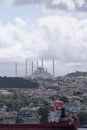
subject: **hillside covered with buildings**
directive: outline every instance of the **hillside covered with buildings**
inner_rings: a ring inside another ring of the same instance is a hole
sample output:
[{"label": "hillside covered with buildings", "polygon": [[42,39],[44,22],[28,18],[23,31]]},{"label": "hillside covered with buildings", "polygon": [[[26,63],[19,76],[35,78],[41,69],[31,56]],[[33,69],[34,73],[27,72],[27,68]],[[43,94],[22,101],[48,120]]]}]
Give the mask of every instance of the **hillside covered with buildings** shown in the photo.
[{"label": "hillside covered with buildings", "polygon": [[[51,121],[58,121],[58,120],[60,116],[60,111],[56,111],[55,106],[55,102],[56,100],[60,100],[63,101],[67,113],[76,112],[74,113],[78,114],[82,121],[80,121],[84,124],[87,124],[87,122],[84,122],[83,119],[83,115],[85,114],[84,118],[87,120],[87,77],[85,76],[80,75],[78,76],[68,76],[70,75],[55,77],[53,76],[42,68],[39,68],[37,72],[36,70],[31,76],[29,76],[22,78],[18,78],[0,77],[0,123],[25,123],[29,123],[33,122],[34,123],[38,123],[42,120],[44,120],[40,118],[39,112],[42,111],[48,112],[49,114],[48,118],[46,118],[46,120]],[[3,87],[2,83],[5,84],[5,87]],[[44,76],[47,75],[46,77]],[[13,85],[14,83],[14,87]],[[18,83],[18,87],[17,85]],[[21,85],[22,83],[22,87]]]}]

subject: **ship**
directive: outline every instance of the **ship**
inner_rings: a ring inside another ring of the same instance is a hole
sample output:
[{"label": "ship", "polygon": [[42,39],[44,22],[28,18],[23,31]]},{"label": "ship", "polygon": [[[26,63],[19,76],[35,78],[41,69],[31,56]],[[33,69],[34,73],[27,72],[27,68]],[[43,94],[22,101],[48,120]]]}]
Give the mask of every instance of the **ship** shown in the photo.
[{"label": "ship", "polygon": [[55,123],[51,123],[39,124],[0,124],[0,130],[77,130],[78,129],[78,125],[76,124],[75,124],[68,122],[53,122]]},{"label": "ship", "polygon": [[60,109],[61,109],[61,114],[60,118],[58,122],[49,122],[41,124],[0,124],[0,130],[77,130],[79,127],[79,120],[77,116],[73,114],[71,118],[72,118],[72,120],[69,118],[65,117],[65,108],[63,107],[63,103],[61,101],[57,101],[55,105]]}]

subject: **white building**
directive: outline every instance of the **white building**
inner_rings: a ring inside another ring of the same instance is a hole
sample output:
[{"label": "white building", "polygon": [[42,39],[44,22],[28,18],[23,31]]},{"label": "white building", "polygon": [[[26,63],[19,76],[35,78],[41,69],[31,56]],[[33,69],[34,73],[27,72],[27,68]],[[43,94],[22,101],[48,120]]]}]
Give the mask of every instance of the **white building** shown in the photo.
[{"label": "white building", "polygon": [[4,89],[1,89],[0,91],[0,95],[5,96],[13,96],[14,94],[13,93],[8,91]]},{"label": "white building", "polygon": [[17,112],[14,111],[10,112],[6,112],[2,111],[4,112],[0,112],[0,124],[15,124],[17,115]]},{"label": "white building", "polygon": [[38,109],[37,108],[33,109],[29,109],[28,107],[26,108],[22,108],[18,113],[18,118],[22,120],[23,122],[21,123],[28,124],[39,124],[40,122],[40,118],[38,113]]},{"label": "white building", "polygon": [[58,122],[60,118],[61,112],[59,111],[51,111],[50,113],[49,111],[48,118],[48,122]]}]

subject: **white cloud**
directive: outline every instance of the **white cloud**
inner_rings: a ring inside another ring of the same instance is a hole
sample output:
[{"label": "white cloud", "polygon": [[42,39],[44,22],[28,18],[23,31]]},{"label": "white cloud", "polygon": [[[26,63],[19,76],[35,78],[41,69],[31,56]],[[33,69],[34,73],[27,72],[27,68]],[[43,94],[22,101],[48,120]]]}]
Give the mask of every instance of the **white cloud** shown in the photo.
[{"label": "white cloud", "polygon": [[[86,54],[87,47],[86,43],[87,39],[87,35],[86,30],[87,32],[87,26],[86,21],[79,21],[74,18],[64,17],[63,18],[58,16],[52,16],[50,17],[41,19],[39,22],[39,35],[38,35],[36,30],[36,40],[38,36],[39,37],[39,41],[35,43],[39,43],[40,40],[42,44],[40,45],[44,45],[44,46],[38,49],[41,57],[44,57],[45,59],[49,59],[53,58],[61,62],[67,62],[65,63],[74,62],[85,62],[87,57],[87,52]],[[84,28],[81,27],[84,25]]]},{"label": "white cloud", "polygon": [[27,26],[27,22],[22,19],[18,17],[16,18],[15,19],[16,24],[22,27],[23,27]]},{"label": "white cloud", "polygon": [[76,1],[76,5],[77,3],[79,7],[81,7],[85,5],[86,3],[87,5],[86,0],[76,0],[75,3]]},{"label": "white cloud", "polygon": [[5,3],[10,5],[14,4],[15,0],[3,0]]},{"label": "white cloud", "polygon": [[[87,64],[86,59],[87,61],[87,20],[80,20],[80,21],[75,18],[66,16],[50,16],[42,18],[41,18],[34,24],[36,24],[36,28],[35,25],[32,31],[30,27],[31,26],[30,23],[19,18],[14,19],[14,23],[10,23],[4,24],[0,23],[0,33],[0,60],[4,59],[13,60],[23,60],[27,58],[34,59],[43,59],[41,58],[48,60],[54,59],[59,62],[58,63],[58,64],[61,68],[61,65],[67,65],[69,66],[64,68],[66,68],[65,71],[67,71],[71,65],[72,64],[75,66],[82,63]],[[15,21],[16,19],[16,23]]]},{"label": "white cloud", "polygon": [[87,1],[85,0],[3,0],[4,2],[10,5],[14,5],[29,4],[44,4],[46,8],[53,9],[59,9],[73,11],[75,10],[80,11],[87,11]]}]

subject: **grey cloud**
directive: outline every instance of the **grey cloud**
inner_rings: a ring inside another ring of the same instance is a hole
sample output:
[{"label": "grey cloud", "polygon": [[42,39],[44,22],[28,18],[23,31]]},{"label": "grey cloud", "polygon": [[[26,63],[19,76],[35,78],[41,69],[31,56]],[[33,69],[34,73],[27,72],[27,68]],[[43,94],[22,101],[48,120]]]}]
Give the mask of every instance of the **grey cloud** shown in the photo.
[{"label": "grey cloud", "polygon": [[14,1],[10,0],[4,0],[4,2],[8,3],[6,4],[15,5],[30,4],[42,4],[46,7],[44,8],[50,9],[54,9],[55,10],[59,9],[69,11],[75,11],[73,10],[78,11],[83,11],[84,12],[85,11],[86,13],[87,9],[87,0],[81,0],[83,1],[77,0],[73,0],[69,1],[65,0],[66,1],[60,0],[58,2],[54,2],[57,0],[12,0]]},{"label": "grey cloud", "polygon": [[[39,3],[40,4],[40,3],[44,3],[45,2],[46,3],[46,1],[50,1],[50,0],[44,0],[44,2],[43,2],[43,0],[13,0],[13,1],[12,0],[4,0],[4,2],[8,3],[8,4],[12,4],[12,5],[22,5],[22,4],[38,4]],[[53,1],[51,0],[51,1]]]}]

